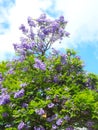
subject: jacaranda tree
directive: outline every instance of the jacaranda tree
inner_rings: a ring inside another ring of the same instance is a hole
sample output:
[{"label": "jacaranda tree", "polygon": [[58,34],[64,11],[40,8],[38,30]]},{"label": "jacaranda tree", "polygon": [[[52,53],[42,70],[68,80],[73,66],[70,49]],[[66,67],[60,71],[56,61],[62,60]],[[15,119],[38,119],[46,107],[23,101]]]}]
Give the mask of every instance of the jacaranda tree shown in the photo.
[{"label": "jacaranda tree", "polygon": [[69,37],[69,34],[65,29],[67,23],[62,15],[59,19],[52,20],[47,18],[45,14],[42,14],[39,18],[35,19],[28,17],[28,28],[22,24],[19,29],[23,32],[24,36],[20,38],[20,43],[13,43],[16,54],[16,56],[13,60],[0,63],[0,130],[61,130],[74,130],[79,127],[85,127],[89,130],[98,130],[98,76],[92,73],[87,73],[84,69],[83,62],[74,50],[68,49],[64,53],[58,52],[55,48],[51,48],[54,42],[61,41],[65,37]]}]

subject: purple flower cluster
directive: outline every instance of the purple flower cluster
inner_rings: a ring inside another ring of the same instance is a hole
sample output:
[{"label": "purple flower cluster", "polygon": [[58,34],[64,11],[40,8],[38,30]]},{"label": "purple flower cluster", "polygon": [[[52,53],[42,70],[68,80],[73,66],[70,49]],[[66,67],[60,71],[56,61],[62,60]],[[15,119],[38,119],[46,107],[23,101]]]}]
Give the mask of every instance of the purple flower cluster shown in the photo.
[{"label": "purple flower cluster", "polygon": [[49,105],[48,103],[48,108],[50,108],[54,107],[54,103],[50,103]]},{"label": "purple flower cluster", "polygon": [[51,122],[56,119],[57,119],[57,115],[58,116],[56,113],[55,115],[51,115],[53,116],[47,118],[48,123],[49,122]]},{"label": "purple flower cluster", "polygon": [[35,43],[32,41],[28,43],[28,40],[24,38],[21,38],[21,44],[14,44],[16,43],[13,44],[15,51],[20,53],[21,55],[25,57],[26,55],[26,53],[31,52],[32,52],[33,47],[34,49]]},{"label": "purple flower cluster", "polygon": [[58,76],[54,76],[53,79],[53,80],[56,84],[58,81]]},{"label": "purple flower cluster", "polygon": [[27,86],[27,83],[23,83],[19,85],[24,88],[25,87]]},{"label": "purple flower cluster", "polygon": [[5,112],[3,113],[2,114],[3,117],[8,117],[10,115],[6,112]]},{"label": "purple flower cluster", "polygon": [[53,130],[57,129],[57,127],[54,123],[52,126],[52,128]]},{"label": "purple flower cluster", "polygon": [[7,88],[1,88],[2,95],[3,94],[7,94]]},{"label": "purple flower cluster", "polygon": [[14,94],[14,98],[19,98],[23,96],[24,96],[24,89],[22,89],[20,90]]},{"label": "purple flower cluster", "polygon": [[86,126],[89,128],[93,126],[94,124],[95,123],[91,121],[87,121]]},{"label": "purple flower cluster", "polygon": [[56,123],[59,127],[62,123],[64,121],[62,119],[58,119],[56,122]]},{"label": "purple flower cluster", "polygon": [[30,17],[28,17],[28,23],[30,27],[36,27],[36,25],[32,18]]},{"label": "purple flower cluster", "polygon": [[67,115],[63,118],[67,121],[71,120],[69,119],[71,118]]},{"label": "purple flower cluster", "polygon": [[18,126],[18,130],[23,130],[25,128],[26,124],[22,121],[21,121]]},{"label": "purple flower cluster", "polygon": [[28,106],[28,104],[27,103],[23,103],[22,106],[23,108],[27,108]]},{"label": "purple flower cluster", "polygon": [[13,74],[14,73],[14,69],[12,68],[11,67],[8,71],[8,74]]},{"label": "purple flower cluster", "polygon": [[91,79],[89,78],[88,78],[85,84],[87,88],[88,87],[90,89],[94,89],[95,88],[94,84],[93,84]]},{"label": "purple flower cluster", "polygon": [[34,130],[45,130],[45,128],[41,126],[40,127],[36,127],[35,125]]},{"label": "purple flower cluster", "polygon": [[46,70],[46,65],[40,60],[36,58],[35,61],[34,67],[42,70]]},{"label": "purple flower cluster", "polygon": [[10,96],[7,94],[2,94],[0,97],[0,105],[4,105],[9,103],[10,101]]},{"label": "purple flower cluster", "polygon": [[66,64],[67,56],[68,55],[62,54],[61,57],[61,62],[63,65]]},{"label": "purple flower cluster", "polygon": [[39,108],[41,109],[35,111],[38,115],[42,115],[45,114],[45,110],[44,112],[43,108]]},{"label": "purple flower cluster", "polygon": [[22,39],[20,45],[14,44],[14,47],[15,51],[19,53],[20,54],[24,54],[28,53],[28,51],[32,52],[34,54],[45,54],[45,53],[51,46],[56,40],[61,39],[62,41],[62,38],[66,36],[68,37],[70,35],[69,33],[65,31],[65,26],[66,28],[67,21],[65,21],[63,16],[59,17],[59,19],[53,20],[48,19],[45,14],[41,14],[39,18],[35,19],[34,19],[30,17],[28,17],[27,22],[29,26],[29,29],[26,28],[24,24],[21,24],[20,28],[18,28],[22,31],[26,38]]},{"label": "purple flower cluster", "polygon": [[22,30],[23,33],[27,33],[28,32],[28,28],[27,30],[24,24],[21,24],[20,28],[18,29]]}]

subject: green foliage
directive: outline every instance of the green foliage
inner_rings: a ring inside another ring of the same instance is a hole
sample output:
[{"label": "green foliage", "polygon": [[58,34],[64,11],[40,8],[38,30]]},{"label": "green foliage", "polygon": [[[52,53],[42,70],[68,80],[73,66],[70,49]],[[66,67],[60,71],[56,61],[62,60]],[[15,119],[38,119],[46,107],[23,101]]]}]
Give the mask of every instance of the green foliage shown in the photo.
[{"label": "green foliage", "polygon": [[[11,124],[11,128],[6,128],[6,130],[15,129],[16,129],[18,124],[22,121],[23,121],[28,124],[29,123],[31,129],[35,126],[39,126],[41,125],[45,127],[45,129],[51,129],[52,125],[56,123],[56,120],[60,118],[63,119],[63,121],[62,125],[58,126],[57,125],[57,129],[62,128],[67,128],[68,126],[79,127],[87,127],[86,122],[90,121],[94,122],[93,129],[97,129],[98,117],[98,92],[97,94],[98,86],[98,76],[94,74],[90,73],[86,74],[86,73],[83,69],[82,65],[83,63],[76,55],[76,53],[71,50],[67,49],[66,56],[65,60],[67,61],[63,64],[62,59],[62,54],[58,54],[54,56],[53,56],[49,59],[44,57],[44,62],[46,65],[46,70],[44,71],[34,68],[34,55],[30,56],[26,56],[28,57],[22,62],[12,62],[10,67],[15,68],[13,73],[11,74],[6,75],[7,72],[8,74],[8,64],[6,64],[2,63],[1,65],[3,69],[2,68],[2,72],[4,75],[4,79],[5,79],[2,83],[4,88],[7,88],[7,92],[11,95],[10,100],[12,101],[8,104],[0,106],[0,114],[1,112],[0,121],[0,125],[3,130],[5,125],[6,124]],[[22,88],[24,88],[25,92],[24,96],[19,98],[14,98],[14,93]],[[40,108],[44,109],[45,113],[41,115],[36,115],[36,110],[42,109]],[[57,115],[58,115],[52,122],[48,122],[47,119],[51,118],[51,116],[56,114]],[[2,113],[3,113],[6,112],[9,114],[7,117],[2,117]],[[54,103],[54,107],[50,108],[48,108],[49,103]],[[22,105],[24,103],[28,104],[28,106],[24,108]],[[67,115],[70,119],[68,120],[64,120],[64,118]],[[88,78],[89,80],[89,85],[93,85],[93,87],[88,86]],[[20,86],[24,83],[27,85],[23,87]]]}]

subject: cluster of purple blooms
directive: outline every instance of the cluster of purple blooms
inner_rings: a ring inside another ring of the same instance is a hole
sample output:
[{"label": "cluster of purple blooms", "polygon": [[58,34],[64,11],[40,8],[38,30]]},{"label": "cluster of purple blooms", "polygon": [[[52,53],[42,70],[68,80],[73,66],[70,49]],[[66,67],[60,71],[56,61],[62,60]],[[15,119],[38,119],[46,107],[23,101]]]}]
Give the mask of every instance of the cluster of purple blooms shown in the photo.
[{"label": "cluster of purple blooms", "polygon": [[0,95],[0,105],[4,105],[9,103],[10,101],[10,96],[7,94],[4,94]]},{"label": "cluster of purple blooms", "polygon": [[45,114],[45,110],[44,112],[43,108],[38,109],[40,110],[36,110],[36,112],[38,115],[42,115]]},{"label": "cluster of purple blooms", "polygon": [[62,38],[66,36],[68,37],[70,35],[69,33],[65,31],[65,27],[67,23],[67,21],[65,21],[63,16],[62,15],[59,19],[53,20],[48,19],[45,14],[43,14],[37,19],[33,19],[30,17],[28,17],[28,21],[29,29],[26,28],[25,25],[22,24],[19,29],[22,31],[26,38],[23,38],[23,37],[20,39],[21,43],[19,44],[13,43],[15,51],[19,53],[23,56],[25,57],[27,53],[36,54],[40,54],[44,55],[45,53],[51,46],[54,42],[60,39],[62,40]]},{"label": "cluster of purple blooms", "polygon": [[8,117],[10,115],[6,112],[4,112],[3,114],[2,112],[2,117]]},{"label": "cluster of purple blooms", "polygon": [[24,89],[22,89],[20,90],[14,94],[14,98],[19,98],[23,96],[24,96]]},{"label": "cluster of purple blooms", "polygon": [[40,60],[36,58],[35,61],[34,67],[40,69],[41,70],[45,70],[46,68],[45,62],[44,64],[41,60]]},{"label": "cluster of purple blooms", "polygon": [[18,130],[23,130],[26,126],[26,124],[22,121],[21,121],[18,126]]},{"label": "cluster of purple blooms", "polygon": [[49,122],[51,122],[56,119],[57,119],[58,115],[56,113],[55,115],[51,115],[53,116],[47,118],[48,123]]},{"label": "cluster of purple blooms", "polygon": [[50,108],[54,107],[55,104],[54,103],[50,103],[49,105],[48,103],[48,108]]}]

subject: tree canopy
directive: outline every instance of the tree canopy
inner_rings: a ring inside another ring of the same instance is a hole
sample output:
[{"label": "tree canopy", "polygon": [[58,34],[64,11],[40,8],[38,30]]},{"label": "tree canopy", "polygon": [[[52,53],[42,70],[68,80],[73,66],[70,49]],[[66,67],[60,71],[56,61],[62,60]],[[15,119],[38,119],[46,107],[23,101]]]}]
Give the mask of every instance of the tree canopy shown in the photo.
[{"label": "tree canopy", "polygon": [[[57,41],[61,42],[64,37],[69,37],[70,33],[65,30],[67,23],[63,16],[59,17],[58,19],[52,20],[48,18],[43,13],[39,18],[35,19],[29,17],[27,20],[28,24],[28,28],[22,24],[19,28],[25,36],[20,38],[20,43],[16,44],[17,43],[13,43],[16,54],[16,57],[10,61],[1,62],[0,65],[0,128],[3,130],[64,130],[73,130],[78,127],[85,127],[89,130],[98,130],[98,75],[93,74],[88,72],[84,70],[83,62],[77,54],[73,49],[66,49],[63,53],[58,51],[54,48],[51,49],[52,45]],[[52,50],[50,51],[47,53],[48,50]]]}]

